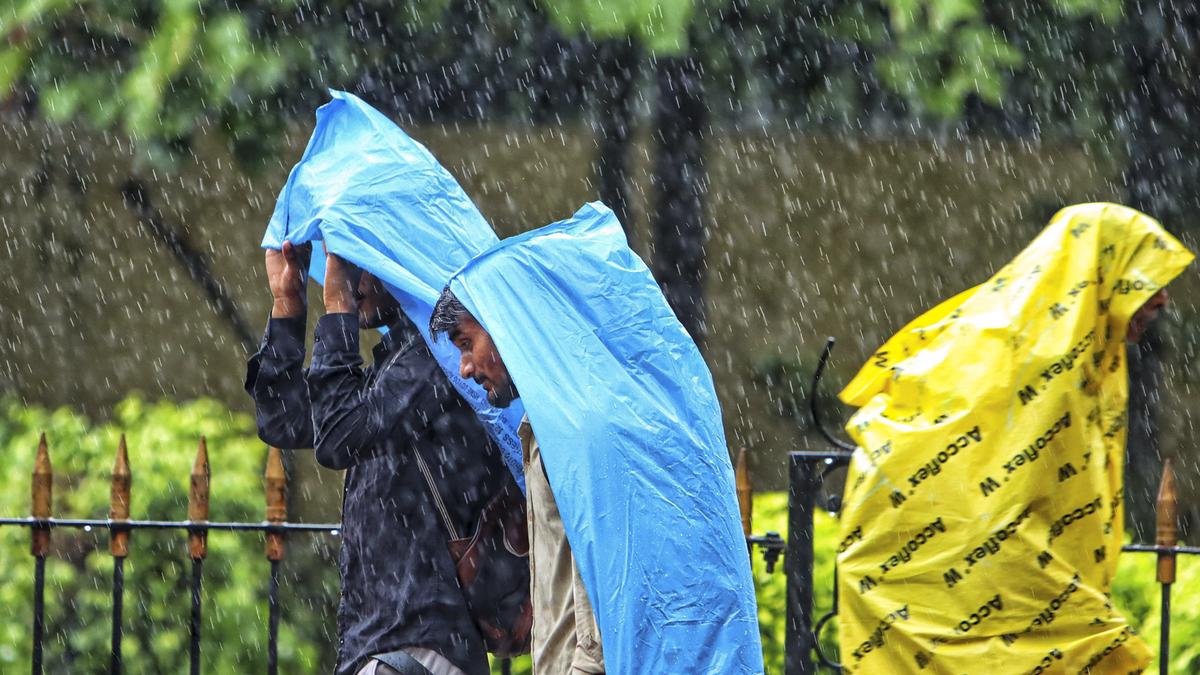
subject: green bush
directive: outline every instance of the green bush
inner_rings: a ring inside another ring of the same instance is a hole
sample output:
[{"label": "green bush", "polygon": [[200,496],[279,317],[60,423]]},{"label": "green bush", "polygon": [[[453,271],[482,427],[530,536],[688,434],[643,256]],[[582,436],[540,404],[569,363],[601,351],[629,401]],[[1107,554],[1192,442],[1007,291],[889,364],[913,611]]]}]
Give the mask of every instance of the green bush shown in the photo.
[{"label": "green bush", "polygon": [[[1123,553],[1119,563],[1118,572],[1112,588],[1114,602],[1150,647],[1156,658],[1146,672],[1157,672],[1160,631],[1161,587],[1156,581],[1156,555],[1143,553]],[[1200,673],[1200,604],[1196,600],[1200,595],[1200,561],[1193,556],[1179,556],[1178,561],[1178,575],[1172,589],[1171,651],[1169,673]]]},{"label": "green bush", "polygon": [[[65,408],[53,411],[0,401],[0,515],[17,516],[30,514],[30,479],[40,431],[46,431],[54,474],[54,516],[106,519],[109,507],[110,476],[121,431],[126,434],[132,474],[131,514],[134,519],[186,520],[189,477],[200,435],[206,435],[212,473],[211,520],[262,521],[264,512],[262,477],[266,448],[256,439],[252,420],[208,399],[184,404],[147,402],[135,396],[119,404],[110,423],[96,424]],[[47,672],[105,672],[109,663],[112,559],[108,551],[108,532],[56,528],[46,566],[46,627],[44,651]],[[188,661],[191,569],[184,532],[175,530],[140,530],[132,533],[130,554],[125,563],[124,655],[127,673],[183,672]],[[264,559],[262,535],[215,531],[209,535],[209,555],[204,565],[203,663],[205,672],[261,672],[265,670],[268,561]],[[0,673],[27,669],[31,656],[33,562],[28,528],[0,527],[0,608]],[[280,629],[279,657],[282,672],[328,672],[333,658],[321,644],[330,642],[323,612],[304,609],[302,595],[285,581],[281,594],[284,611]],[[327,566],[311,573],[336,590],[337,569]],[[303,557],[283,561],[286,581]]]}]

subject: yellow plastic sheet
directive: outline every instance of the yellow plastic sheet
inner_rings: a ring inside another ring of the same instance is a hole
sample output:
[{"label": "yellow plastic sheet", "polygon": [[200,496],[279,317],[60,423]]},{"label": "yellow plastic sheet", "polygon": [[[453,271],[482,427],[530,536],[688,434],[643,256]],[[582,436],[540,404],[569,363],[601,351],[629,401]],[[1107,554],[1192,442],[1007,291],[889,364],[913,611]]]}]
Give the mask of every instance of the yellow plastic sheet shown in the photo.
[{"label": "yellow plastic sheet", "polygon": [[1151,653],[1108,600],[1123,535],[1122,482],[1127,400],[1125,336],[1130,318],[1143,303],[1189,264],[1194,256],[1148,216],[1114,204],[1086,204],[1065,208],[1024,251],[986,282],[954,297],[914,320],[879,349],[840,395],[846,403],[860,407],[846,428],[858,445],[847,479],[838,550],[841,660],[848,673],[1128,673],[1146,668]]}]

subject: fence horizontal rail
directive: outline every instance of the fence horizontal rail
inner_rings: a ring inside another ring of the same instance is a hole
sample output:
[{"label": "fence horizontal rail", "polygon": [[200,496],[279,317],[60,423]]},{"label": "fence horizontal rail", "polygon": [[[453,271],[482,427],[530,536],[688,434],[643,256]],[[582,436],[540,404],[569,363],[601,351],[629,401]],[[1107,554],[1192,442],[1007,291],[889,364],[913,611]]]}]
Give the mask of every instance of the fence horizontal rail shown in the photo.
[{"label": "fence horizontal rail", "polygon": [[285,532],[289,531],[320,532],[335,536],[340,536],[341,524],[301,523],[245,522],[134,520],[32,518],[28,517],[21,518],[5,517],[0,519],[0,526],[12,525],[39,528],[90,528],[111,530],[146,529],[218,530]]},{"label": "fence horizontal rail", "polygon": [[1186,546],[1165,546],[1134,544],[1122,546],[1122,551],[1134,553],[1156,553],[1169,554],[1200,555],[1200,547]]},{"label": "fence horizontal rail", "polygon": [[[52,529],[63,528],[109,531],[113,568],[112,674],[122,672],[121,621],[124,586],[123,561],[130,552],[129,533],[133,530],[186,530],[192,563],[190,672],[195,675],[200,673],[200,647],[202,566],[207,554],[207,534],[212,531],[263,532],[270,569],[268,592],[268,674],[278,672],[279,566],[284,557],[284,538],[287,533],[309,533],[342,536],[342,523],[287,523],[286,482],[280,450],[270,447],[264,478],[267,519],[259,522],[208,521],[210,473],[205,439],[201,438],[190,482],[187,520],[129,520],[130,469],[123,435],[114,468],[110,518],[104,519],[58,518],[51,517],[52,470],[44,434],[39,441],[32,482],[32,517],[0,517],[0,526],[25,527],[31,531],[31,552],[34,558],[33,674],[42,673],[42,659],[45,565]],[[815,673],[809,650],[816,651],[821,665],[840,671],[840,666],[822,654],[817,638],[822,626],[838,614],[835,592],[832,610],[814,624],[812,615],[813,515],[820,486],[830,470],[849,461],[846,451],[790,452],[789,463],[790,492],[787,540],[773,532],[758,536],[752,535],[752,487],[744,450],[736,461],[737,490],[747,546],[760,549],[770,569],[784,555],[787,584],[787,649],[785,670],[789,675]],[[1178,544],[1173,473],[1167,461],[1158,502],[1157,544],[1125,544],[1123,552],[1158,555],[1158,581],[1162,585],[1160,667],[1165,667],[1169,657],[1170,589],[1175,577],[1175,555],[1200,555],[1200,547]],[[832,502],[828,509],[835,513],[839,508]]]},{"label": "fence horizontal rail", "polygon": [[54,477],[45,433],[39,439],[31,483],[31,517],[0,517],[0,526],[26,527],[30,530],[34,570],[32,639],[32,674],[41,675],[43,667],[45,569],[53,529],[108,530],[113,561],[113,593],[110,673],[117,675],[123,671],[122,640],[123,597],[125,588],[124,561],[131,554],[131,531],[152,529],[185,531],[188,541],[188,555],[192,563],[189,663],[191,675],[199,675],[201,670],[201,647],[203,563],[208,554],[207,537],[211,531],[263,532],[265,555],[269,562],[267,668],[268,675],[278,673],[279,583],[280,564],[285,556],[285,538],[288,533],[308,532],[339,536],[342,529],[341,523],[287,523],[287,484],[280,449],[269,447],[264,474],[265,520],[257,522],[211,521],[209,517],[211,470],[209,464],[206,439],[201,435],[189,480],[187,520],[134,520],[129,517],[133,475],[130,466],[125,437],[121,435],[113,468],[109,518],[103,519],[54,518],[52,514]]}]

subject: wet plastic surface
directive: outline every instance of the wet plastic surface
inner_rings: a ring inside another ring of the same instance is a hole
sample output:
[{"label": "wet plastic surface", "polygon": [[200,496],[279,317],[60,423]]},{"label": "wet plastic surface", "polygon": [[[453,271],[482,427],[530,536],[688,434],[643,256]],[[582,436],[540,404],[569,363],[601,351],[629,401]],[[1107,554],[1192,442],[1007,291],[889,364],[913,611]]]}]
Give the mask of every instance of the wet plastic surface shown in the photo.
[{"label": "wet plastic surface", "polygon": [[1122,488],[1128,384],[1125,337],[1130,318],[1147,299],[1177,276],[1194,256],[1149,217],[1114,204],[1087,204],[1065,208],[1022,253],[982,284],[947,301],[913,321],[882,346],[840,395],[846,403],[860,407],[846,428],[858,444],[847,479],[838,558],[841,658],[847,672],[1132,672],[1148,665],[1151,653],[1107,599],[1123,537]]},{"label": "wet plastic surface", "polygon": [[[429,318],[438,295],[453,273],[474,256],[496,245],[498,237],[450,173],[427,150],[380,113],[352,94],[331,90],[332,101],[318,109],[316,127],[300,162],[294,167],[282,191],[262,242],[263,248],[280,248],[286,239],[294,243],[323,240],[328,250],[374,274],[384,283],[425,338],[450,381],[478,414],[503,451],[505,462],[524,490],[520,443],[516,431],[524,412],[520,403],[502,411],[489,405],[482,387],[459,376],[459,352],[449,341],[430,342],[428,332]],[[323,280],[324,260],[318,243],[314,251],[311,277]]]},{"label": "wet plastic surface", "polygon": [[451,288],[491,334],[525,404],[568,537],[600,626],[606,670],[611,673],[751,673],[763,670],[754,593],[719,406],[708,369],[693,341],[678,322],[643,261],[629,249],[618,220],[606,206],[596,203],[584,206],[571,218],[504,241],[498,247],[468,264],[451,282]]}]

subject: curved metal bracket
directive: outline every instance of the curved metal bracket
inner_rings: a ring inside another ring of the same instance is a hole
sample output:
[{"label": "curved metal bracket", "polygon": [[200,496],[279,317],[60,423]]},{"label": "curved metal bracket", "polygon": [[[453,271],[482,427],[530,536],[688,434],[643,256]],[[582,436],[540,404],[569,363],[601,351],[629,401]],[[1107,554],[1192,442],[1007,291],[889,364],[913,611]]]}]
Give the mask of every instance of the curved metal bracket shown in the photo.
[{"label": "curved metal bracket", "polygon": [[855,446],[835,437],[827,430],[822,422],[819,411],[817,391],[826,366],[836,340],[832,337],[828,337],[826,343],[815,370],[809,393],[810,411],[813,423],[821,435],[832,445],[848,454],[856,450]]},{"label": "curved metal bracket", "polygon": [[839,614],[839,605],[837,592],[838,580],[838,571],[835,562],[833,577],[834,592],[831,609],[816,623],[813,629],[813,644],[820,664],[825,666],[836,672],[842,672],[841,664],[823,652],[820,641],[820,636],[825,626]]},{"label": "curved metal bracket", "polygon": [[836,608],[824,614],[816,624],[813,630],[813,645],[819,661],[825,667],[841,672],[841,664],[832,660],[829,656],[825,654],[821,646],[820,639],[820,635],[827,623],[838,615]]}]

